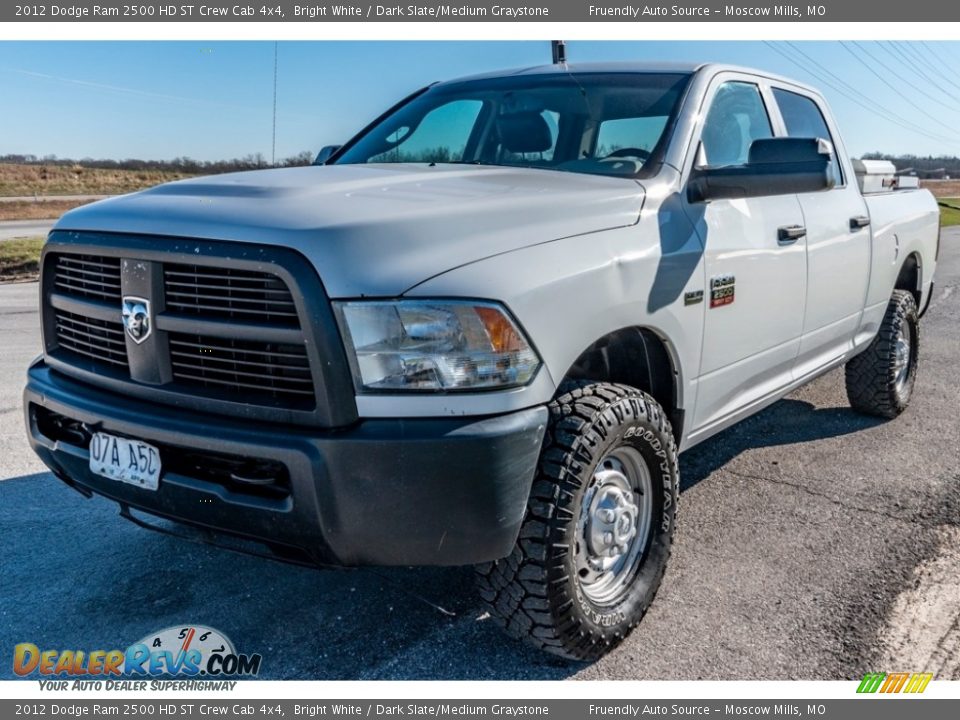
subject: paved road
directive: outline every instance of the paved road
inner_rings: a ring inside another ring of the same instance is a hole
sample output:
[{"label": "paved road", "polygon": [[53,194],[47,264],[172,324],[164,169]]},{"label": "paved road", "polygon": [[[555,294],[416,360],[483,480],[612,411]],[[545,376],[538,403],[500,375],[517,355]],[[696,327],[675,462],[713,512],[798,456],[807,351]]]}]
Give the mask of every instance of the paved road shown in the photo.
[{"label": "paved road", "polygon": [[[120,648],[156,629],[187,622],[203,623],[225,631],[242,651],[263,653],[266,677],[311,679],[562,679],[853,679],[871,670],[919,670],[928,657],[946,658],[937,673],[960,679],[954,635],[922,629],[936,618],[924,609],[932,596],[947,608],[946,625],[957,624],[956,594],[928,584],[959,576],[955,545],[960,527],[958,381],[960,368],[960,231],[946,232],[935,298],[924,323],[921,373],[911,408],[895,422],[884,422],[855,415],[846,407],[841,372],[832,373],[682,456],[683,489],[677,545],[661,594],[641,626],[621,647],[595,665],[575,665],[551,659],[504,639],[479,609],[470,590],[470,572],[460,569],[318,572],[235,555],[154,535],[125,523],[104,499],[85,500],[42,471],[28,454],[19,423],[18,394],[24,366],[38,347],[33,286],[0,287],[0,461],[0,530],[3,576],[0,586],[0,649],[28,640],[44,647]],[[898,642],[912,646],[923,630],[931,650],[905,667],[890,668]],[[403,591],[408,587],[457,613],[446,617]]]},{"label": "paved road", "polygon": [[[21,395],[26,368],[31,360],[41,352],[37,309],[38,299],[38,283],[0,284],[0,480],[42,471],[44,467],[32,454],[26,446],[21,405]],[[0,528],[0,544],[5,539]],[[3,599],[3,590],[0,588],[0,603]]]},{"label": "paved road", "polygon": [[0,221],[0,241],[13,238],[39,236],[44,236],[48,233],[55,223],[55,219],[48,220],[32,220]]},{"label": "paved road", "polygon": [[36,201],[40,202],[47,201],[91,201],[103,199],[112,196],[110,195],[80,194],[82,195],[65,194],[67,195],[11,196],[0,196],[0,203],[5,202],[29,202]]}]

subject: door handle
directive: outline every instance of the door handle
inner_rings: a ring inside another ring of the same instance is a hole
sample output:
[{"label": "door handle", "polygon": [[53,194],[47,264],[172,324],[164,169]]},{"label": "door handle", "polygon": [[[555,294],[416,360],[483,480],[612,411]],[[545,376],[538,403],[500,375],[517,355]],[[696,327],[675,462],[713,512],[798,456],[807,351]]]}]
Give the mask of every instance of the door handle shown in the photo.
[{"label": "door handle", "polygon": [[805,237],[806,233],[806,228],[798,225],[792,226],[785,226],[778,228],[778,243],[782,246],[794,244],[799,239]]},{"label": "door handle", "polygon": [[849,225],[850,223],[850,230],[853,231],[866,227],[870,225],[870,217],[861,215],[850,218]]}]

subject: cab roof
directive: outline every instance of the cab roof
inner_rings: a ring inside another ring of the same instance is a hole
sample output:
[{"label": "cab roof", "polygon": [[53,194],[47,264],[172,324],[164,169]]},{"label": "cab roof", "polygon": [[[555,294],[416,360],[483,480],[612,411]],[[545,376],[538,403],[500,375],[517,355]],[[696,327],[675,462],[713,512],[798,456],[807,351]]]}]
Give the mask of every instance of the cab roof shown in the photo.
[{"label": "cab roof", "polygon": [[452,79],[439,83],[440,85],[460,83],[467,81],[517,76],[544,75],[563,73],[625,73],[676,74],[691,75],[702,71],[711,75],[724,71],[746,73],[794,85],[819,94],[817,89],[793,79],[759,69],[720,63],[692,62],[621,61],[619,62],[603,62],[556,64],[551,64],[494,71]]},{"label": "cab roof", "polygon": [[473,80],[515,76],[566,73],[662,73],[692,74],[705,65],[704,63],[680,62],[600,62],[567,64],[563,65],[551,64],[493,71],[452,79],[446,82],[456,83]]}]

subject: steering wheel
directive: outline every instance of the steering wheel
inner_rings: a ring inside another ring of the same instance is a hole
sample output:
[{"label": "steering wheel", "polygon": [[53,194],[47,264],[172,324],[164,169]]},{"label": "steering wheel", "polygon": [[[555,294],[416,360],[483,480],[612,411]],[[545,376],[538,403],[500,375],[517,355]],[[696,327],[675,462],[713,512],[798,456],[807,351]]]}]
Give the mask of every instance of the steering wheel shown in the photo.
[{"label": "steering wheel", "polygon": [[651,156],[651,152],[641,148],[629,147],[625,147],[612,151],[601,159],[631,157],[635,157],[643,161],[648,160]]}]

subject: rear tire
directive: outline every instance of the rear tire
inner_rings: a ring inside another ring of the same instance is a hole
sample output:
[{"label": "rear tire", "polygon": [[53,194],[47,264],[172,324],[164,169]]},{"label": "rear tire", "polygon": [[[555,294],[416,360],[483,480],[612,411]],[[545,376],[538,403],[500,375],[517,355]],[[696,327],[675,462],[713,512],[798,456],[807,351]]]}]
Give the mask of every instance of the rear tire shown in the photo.
[{"label": "rear tire", "polygon": [[508,634],[538,648],[571,660],[595,660],[620,643],[643,616],[659,588],[672,547],[679,480],[676,445],[666,414],[652,397],[630,386],[580,381],[564,384],[557,398],[549,404],[550,420],[524,523],[513,551],[507,558],[477,567],[477,587],[490,612]]},{"label": "rear tire", "polygon": [[846,364],[845,372],[846,390],[850,404],[856,410],[863,413],[888,418],[894,418],[904,411],[909,404],[916,378],[919,356],[919,321],[916,303],[912,294],[903,290],[895,290],[888,305],[885,315],[877,335],[866,350],[853,358]]}]

